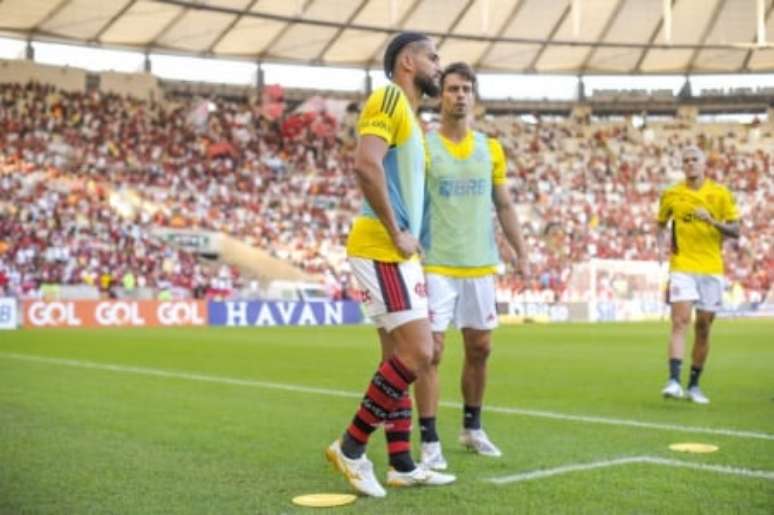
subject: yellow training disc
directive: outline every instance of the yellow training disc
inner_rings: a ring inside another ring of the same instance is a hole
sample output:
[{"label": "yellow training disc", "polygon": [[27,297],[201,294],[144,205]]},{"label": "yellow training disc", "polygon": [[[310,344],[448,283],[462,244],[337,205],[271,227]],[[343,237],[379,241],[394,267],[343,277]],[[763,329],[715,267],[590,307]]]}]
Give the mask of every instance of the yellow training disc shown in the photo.
[{"label": "yellow training disc", "polygon": [[715,445],[698,443],[677,443],[669,445],[669,448],[674,451],[682,452],[695,453],[709,453],[717,451],[719,447]]},{"label": "yellow training disc", "polygon": [[292,502],[297,505],[311,507],[330,507],[346,505],[352,503],[357,499],[357,495],[347,494],[331,494],[324,493],[320,494],[313,494],[297,496],[292,499]]}]

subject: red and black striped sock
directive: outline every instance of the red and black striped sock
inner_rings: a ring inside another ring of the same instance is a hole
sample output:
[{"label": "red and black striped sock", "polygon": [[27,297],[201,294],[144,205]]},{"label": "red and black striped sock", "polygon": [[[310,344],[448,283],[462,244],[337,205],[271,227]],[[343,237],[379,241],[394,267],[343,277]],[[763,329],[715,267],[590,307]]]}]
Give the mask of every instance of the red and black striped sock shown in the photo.
[{"label": "red and black striped sock", "polygon": [[371,381],[359,408],[347,430],[342,441],[342,451],[349,458],[358,458],[363,452],[370,436],[376,428],[385,421],[390,413],[396,410],[403,398],[410,384],[415,380],[415,376],[403,365],[397,357],[393,357],[382,363]]},{"label": "red and black striped sock", "polygon": [[411,448],[410,441],[410,437],[412,425],[412,399],[408,392],[405,392],[396,409],[389,413],[385,426],[385,431],[390,465],[396,470],[400,472],[410,472],[416,467],[410,453]]}]

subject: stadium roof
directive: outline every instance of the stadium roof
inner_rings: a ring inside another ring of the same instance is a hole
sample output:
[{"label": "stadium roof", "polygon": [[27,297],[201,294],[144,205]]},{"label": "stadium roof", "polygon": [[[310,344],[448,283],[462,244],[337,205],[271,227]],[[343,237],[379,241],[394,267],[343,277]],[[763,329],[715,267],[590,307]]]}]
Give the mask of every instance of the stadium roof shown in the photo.
[{"label": "stadium roof", "polygon": [[437,38],[444,61],[463,60],[473,63],[479,71],[498,71],[518,73],[627,74],[774,72],[774,47],[765,41],[765,33],[774,34],[774,0],[671,0],[671,9],[665,10],[663,0],[159,0],[0,0],[0,32],[20,37],[64,41],[159,52],[280,62],[379,68],[385,42],[397,31],[408,29],[424,31]]}]

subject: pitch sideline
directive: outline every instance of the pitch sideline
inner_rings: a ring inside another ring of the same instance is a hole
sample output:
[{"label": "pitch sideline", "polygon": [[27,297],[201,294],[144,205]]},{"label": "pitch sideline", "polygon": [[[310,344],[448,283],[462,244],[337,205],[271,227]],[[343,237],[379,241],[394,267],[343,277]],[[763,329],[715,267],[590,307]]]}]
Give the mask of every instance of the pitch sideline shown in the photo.
[{"label": "pitch sideline", "polygon": [[[260,381],[240,379],[179,371],[101,363],[87,361],[12,353],[0,352],[0,358],[74,367],[167,378],[178,379],[279,390],[302,393],[350,398],[361,398],[362,394],[348,391]],[[663,430],[716,435],[747,439],[774,440],[774,434],[760,432],[719,428],[711,428],[649,422],[634,420],[567,414],[547,411],[487,405],[487,412],[517,415],[594,424],[635,427],[644,429]],[[460,409],[463,405],[454,402],[442,401],[439,406],[450,408]]]}]

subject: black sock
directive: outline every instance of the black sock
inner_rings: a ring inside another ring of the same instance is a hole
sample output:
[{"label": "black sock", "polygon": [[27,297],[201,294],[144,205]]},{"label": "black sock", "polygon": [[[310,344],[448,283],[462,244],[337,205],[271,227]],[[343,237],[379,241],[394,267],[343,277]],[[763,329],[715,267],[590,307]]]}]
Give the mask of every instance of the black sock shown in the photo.
[{"label": "black sock", "polygon": [[690,376],[688,388],[697,387],[699,382],[699,378],[702,372],[703,368],[701,367],[692,366],[690,372]]},{"label": "black sock", "polygon": [[364,454],[366,445],[360,443],[350,436],[348,432],[345,432],[340,441],[342,453],[349,459],[358,459]]},{"label": "black sock", "polygon": [[438,442],[439,438],[436,431],[436,421],[435,417],[420,417],[419,420],[420,425],[421,441],[424,443],[434,442]]},{"label": "black sock", "polygon": [[682,359],[671,358],[669,361],[670,379],[675,381],[680,382],[681,369]]},{"label": "black sock", "polygon": [[481,424],[480,419],[481,407],[479,406],[475,407],[464,405],[464,414],[463,427],[466,429],[481,429]]},{"label": "black sock", "polygon": [[410,454],[411,453],[407,451],[389,455],[389,460],[390,466],[399,472],[410,472],[416,468],[416,466]]}]

